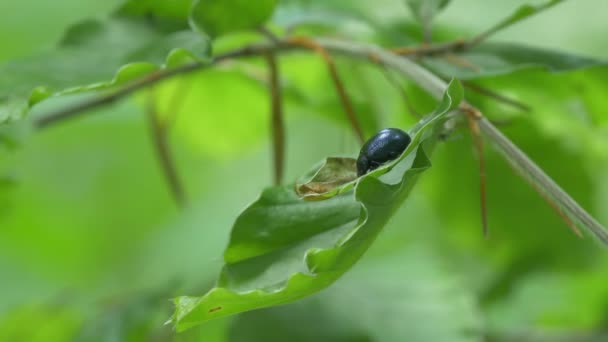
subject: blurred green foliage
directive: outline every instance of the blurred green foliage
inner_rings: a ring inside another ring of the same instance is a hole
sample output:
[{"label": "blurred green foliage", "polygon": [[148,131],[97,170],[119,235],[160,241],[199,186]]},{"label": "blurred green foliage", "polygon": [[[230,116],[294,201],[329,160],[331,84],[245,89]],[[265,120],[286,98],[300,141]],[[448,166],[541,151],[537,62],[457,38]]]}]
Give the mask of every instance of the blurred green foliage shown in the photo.
[{"label": "blurred green foliage", "polygon": [[[479,216],[477,165],[468,131],[463,127],[436,149],[430,170],[424,174],[406,204],[397,213],[359,264],[329,289],[300,302],[213,321],[180,334],[163,325],[173,309],[168,299],[183,294],[200,295],[213,286],[234,219],[271,181],[267,90],[263,64],[255,60],[238,62],[166,82],[155,88],[159,106],[165,114],[176,91],[185,92],[170,142],[191,203],[187,209],[176,209],[155,156],[144,115],[142,95],[36,133],[30,120],[81,98],[80,94],[51,99],[36,106],[25,120],[0,127],[0,341],[165,341],[416,341],[605,340],[608,327],[607,252],[589,239],[578,240],[553,211],[490,147],[487,151],[490,239],[482,237]],[[560,74],[526,70],[480,79],[477,83],[530,105],[530,112],[519,111],[471,91],[465,95],[492,119],[509,121],[502,129],[579,202],[603,223],[608,224],[608,98],[608,68],[602,66]],[[281,57],[287,116],[287,180],[293,181],[322,158],[338,155],[354,156],[359,148],[345,121],[324,65],[312,53]],[[164,14],[171,20],[183,19],[183,2],[173,7],[154,1],[136,3],[63,0],[51,1],[0,1],[0,60],[12,64],[53,49],[72,25],[91,18],[103,20],[118,8],[131,15]],[[302,31],[334,34],[352,39],[396,45],[417,42],[422,35],[404,0],[336,1],[283,1],[274,19],[287,23],[310,18],[316,25]],[[605,21],[608,3],[602,0],[568,1],[493,36],[491,40],[559,50],[599,59],[608,55]],[[368,133],[387,126],[409,127],[415,122],[400,94],[378,69],[338,57],[338,68]],[[465,38],[492,26],[526,1],[490,2],[475,0],[453,1],[433,19],[435,39]],[[415,110],[424,114],[437,105],[415,85],[402,82]],[[217,39],[218,48],[251,39],[239,34]]]}]

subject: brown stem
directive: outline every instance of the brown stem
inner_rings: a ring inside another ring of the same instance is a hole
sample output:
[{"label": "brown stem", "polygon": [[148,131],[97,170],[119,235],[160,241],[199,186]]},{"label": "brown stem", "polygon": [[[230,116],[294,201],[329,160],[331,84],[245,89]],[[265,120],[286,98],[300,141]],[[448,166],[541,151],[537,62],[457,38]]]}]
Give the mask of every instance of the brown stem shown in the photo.
[{"label": "brown stem", "polygon": [[335,64],[326,49],[316,42],[315,41],[305,37],[292,37],[288,39],[289,43],[313,50],[323,58],[328,68],[328,70],[338,94],[348,119],[361,144],[365,142],[364,134],[351,102],[339,77]]},{"label": "brown stem", "polygon": [[422,24],[423,42],[426,44],[430,44],[432,41],[432,31],[431,18],[427,17],[426,17],[422,20]]},{"label": "brown stem", "polygon": [[469,126],[477,153],[479,162],[480,199],[481,219],[484,238],[487,237],[489,233],[487,213],[486,177],[484,153],[484,145],[479,126],[476,119],[472,113],[468,113],[467,117],[469,124]]},{"label": "brown stem", "polygon": [[445,53],[441,58],[445,60],[447,62],[458,67],[468,69],[474,72],[479,72],[481,71],[480,67],[469,61],[465,58],[455,54],[451,53]]},{"label": "brown stem", "polygon": [[[169,69],[160,70],[133,81],[116,90],[66,106],[45,115],[34,123],[37,128],[44,128],[60,122],[86,114],[90,110],[109,105],[141,89],[148,87],[164,80],[180,75],[198,71],[215,65],[228,60],[262,55],[268,52],[277,52],[296,49],[309,48],[300,44],[283,40],[278,43],[269,43],[253,44],[218,55],[211,62],[194,62]],[[398,56],[373,46],[358,45],[350,42],[320,39],[312,42],[325,49],[348,55],[354,58],[363,59],[377,64],[390,66],[404,72],[401,66],[396,65],[408,62],[403,60],[397,60]],[[431,84],[423,84],[423,88],[431,90],[435,96],[442,81],[438,80],[432,80],[428,78],[414,80],[424,82],[431,80]],[[423,50],[422,54],[427,54]]]},{"label": "brown stem", "polygon": [[[170,69],[160,70],[133,81],[115,91],[96,97],[79,102],[50,113],[35,121],[36,128],[42,128],[67,119],[78,116],[89,110],[107,105],[127,96],[140,89],[172,77],[206,68],[226,60],[241,57],[258,56],[270,51],[277,51],[298,48],[312,49],[326,57],[330,56],[324,51],[329,48],[338,50],[356,57],[363,57],[375,63],[383,63],[376,52],[370,51],[364,51],[365,56],[358,53],[358,47],[351,45],[352,49],[344,49],[336,44],[330,47],[325,47],[312,39],[304,38],[308,42],[303,43],[301,39],[294,38],[290,40],[284,40],[274,41],[270,44],[253,44],[217,56],[210,62],[194,62]],[[395,48],[391,50],[394,54],[403,55],[429,56],[449,52],[454,52],[468,49],[477,44],[489,36],[488,31],[468,41],[461,39],[446,43],[426,44],[420,46]],[[335,84],[337,72],[331,61],[328,65]],[[345,94],[343,86],[339,92]]]},{"label": "brown stem", "polygon": [[411,115],[416,119],[420,119],[422,116],[413,106],[409,96],[406,91],[402,85],[397,79],[386,67],[382,66],[381,69],[386,79],[398,90],[402,97],[403,101]]},{"label": "brown stem", "polygon": [[282,103],[282,96],[279,75],[279,70],[275,55],[269,51],[265,56],[268,65],[269,73],[269,84],[271,103],[271,127],[273,151],[274,179],[275,185],[279,185],[282,183],[284,171],[285,141],[285,134]]},{"label": "brown stem", "polygon": [[[570,218],[575,218],[577,222],[587,229],[604,244],[608,246],[608,231],[564,191],[518,147],[489,121],[483,117],[479,111],[465,102],[458,107],[464,111],[473,110],[479,113],[475,117],[478,122],[480,129],[521,177],[532,183],[545,192],[548,199]],[[93,109],[111,103],[128,95],[135,91],[152,85],[162,80],[178,75],[196,71],[226,60],[239,57],[258,56],[269,51],[283,51],[302,47],[283,41],[279,44],[256,44],[247,46],[218,56],[210,63],[195,62],[171,69],[162,70],[132,82],[113,92],[69,106],[40,119],[37,123],[39,127],[54,123],[80,115],[82,111]],[[361,44],[345,41],[319,38],[315,41],[325,49],[357,59],[388,66],[401,73],[410,79],[436,99],[441,99],[446,88],[447,84],[436,75],[410,60],[373,45]]]},{"label": "brown stem", "polygon": [[547,194],[543,191],[535,184],[529,181],[526,182],[542,197],[545,202],[551,206],[551,207],[566,224],[575,235],[582,239],[583,235],[576,225],[564,212],[555,202],[551,201]]},{"label": "brown stem", "polygon": [[427,44],[430,40],[430,30],[423,32],[425,41],[422,45],[396,48],[391,50],[394,53],[401,55],[436,55],[451,52],[456,52],[470,49],[476,46],[486,40],[500,29],[500,27],[494,27],[468,39],[459,39],[449,42],[443,43]]},{"label": "brown stem", "polygon": [[445,43],[425,44],[414,46],[400,47],[391,49],[390,51],[396,54],[403,56],[430,56],[450,52],[463,50],[463,49],[467,48],[467,41],[460,39],[454,41]]},{"label": "brown stem", "polygon": [[180,207],[185,207],[187,201],[180,181],[177,172],[169,145],[167,131],[166,127],[163,123],[156,108],[154,95],[151,91],[146,100],[146,116],[148,119],[150,130],[156,153],[158,159],[164,175],[176,204]]},{"label": "brown stem", "polygon": [[178,83],[172,93],[170,101],[167,107],[167,111],[169,115],[163,120],[162,124],[164,128],[167,132],[174,126],[180,112],[188,94],[191,86],[191,83],[185,80]]},{"label": "brown stem", "polygon": [[464,87],[480,94],[491,98],[504,104],[509,105],[518,109],[526,112],[531,111],[531,107],[524,103],[514,99],[507,97],[492,90],[470,82],[466,81],[461,81]]},{"label": "brown stem", "polygon": [[87,99],[65,107],[50,113],[35,121],[36,128],[44,128],[53,124],[85,114],[89,110],[111,104],[131,94],[140,89],[148,87],[161,81],[179,75],[197,71],[210,67],[220,62],[234,58],[258,55],[270,50],[290,48],[288,45],[282,45],[275,48],[266,44],[251,45],[219,55],[212,62],[194,62],[170,69],[159,70],[135,80],[116,90],[91,99]]},{"label": "brown stem", "polygon": [[[540,183],[534,181],[529,177],[527,177],[521,169],[515,165],[511,159],[507,159],[510,165],[517,174],[521,175],[525,181],[550,205],[566,224],[578,237],[582,238],[583,236],[581,232],[576,225],[566,214],[555,201],[551,199],[547,192],[541,189]],[[487,124],[489,121],[485,119],[479,110],[466,103],[460,107],[468,114],[469,120],[474,121],[479,132],[480,130],[480,123],[486,125],[483,127],[494,127]],[[493,128],[489,130],[487,128],[484,133],[495,132]],[[537,166],[530,164],[532,170]],[[492,138],[496,137],[495,133],[491,133]],[[494,142],[501,141],[500,138]],[[484,183],[485,181],[485,174],[484,176]],[[600,233],[599,237],[602,237]]]},{"label": "brown stem", "polygon": [[271,42],[275,43],[276,44],[280,44],[281,40],[278,36],[271,31],[271,30],[264,26],[262,26],[258,28],[258,32],[261,34]]}]

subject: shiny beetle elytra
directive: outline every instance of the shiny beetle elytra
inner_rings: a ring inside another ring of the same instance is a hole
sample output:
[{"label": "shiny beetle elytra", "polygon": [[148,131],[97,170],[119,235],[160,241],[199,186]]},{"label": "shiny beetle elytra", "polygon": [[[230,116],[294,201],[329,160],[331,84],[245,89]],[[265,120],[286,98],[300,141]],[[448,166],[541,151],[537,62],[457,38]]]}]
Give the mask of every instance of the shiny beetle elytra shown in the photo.
[{"label": "shiny beetle elytra", "polygon": [[387,128],[382,130],[368,140],[363,146],[357,160],[357,171],[359,177],[377,168],[383,164],[400,156],[410,143],[411,139],[407,133],[397,128]]}]

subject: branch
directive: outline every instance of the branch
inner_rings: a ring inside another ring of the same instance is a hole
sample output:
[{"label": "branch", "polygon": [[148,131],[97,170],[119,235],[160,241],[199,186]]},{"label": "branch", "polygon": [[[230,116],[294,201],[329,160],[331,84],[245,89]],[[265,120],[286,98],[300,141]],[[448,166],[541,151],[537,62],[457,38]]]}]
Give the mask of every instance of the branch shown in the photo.
[{"label": "branch", "polygon": [[[467,50],[473,48],[486,40],[500,30],[509,25],[509,23],[497,25],[486,30],[468,39],[460,39],[444,43],[429,44],[431,37],[430,27],[426,28],[427,25],[423,22],[423,29],[424,43],[417,46],[396,48],[391,50],[395,53],[403,56],[408,55],[434,55]],[[554,5],[546,5],[543,7],[548,8]]]},{"label": "branch", "polygon": [[461,106],[462,110],[475,116],[480,128],[486,135],[515,171],[519,175],[530,184],[532,188],[540,194],[550,204],[569,227],[573,230],[575,234],[580,235],[580,232],[574,227],[573,220],[575,220],[583,227],[587,229],[604,244],[608,245],[608,231],[600,224],[560,187],[539,167],[522,151],[509,139],[500,132],[491,122],[481,115],[480,111],[465,102]]},{"label": "branch", "polygon": [[576,225],[564,211],[548,196],[546,192],[542,191],[536,184],[530,181],[524,177],[522,177],[545,201],[546,203],[550,205],[553,210],[558,214],[575,235],[582,239],[583,235]]},{"label": "branch", "polygon": [[394,48],[389,51],[399,55],[404,56],[423,56],[421,55],[430,56],[450,52],[459,51],[463,49],[467,48],[467,41],[461,39],[445,43],[425,44],[414,46],[410,46]]},{"label": "branch", "polygon": [[148,119],[150,130],[157,156],[173,197],[178,206],[182,208],[186,205],[186,200],[184,192],[174,164],[172,154],[168,142],[167,127],[160,117],[155,104],[155,100],[152,90],[146,100],[146,116]]},{"label": "branch", "polygon": [[167,107],[168,114],[162,123],[166,131],[168,131],[174,126],[181,109],[190,90],[191,82],[183,81],[178,83],[172,93],[170,101]]},{"label": "branch", "polygon": [[278,36],[265,26],[262,26],[258,28],[258,32],[267,39],[267,40],[276,44],[279,44],[281,40],[280,40],[279,36]]},{"label": "branch", "polygon": [[[537,188],[544,192],[549,199],[561,209],[563,213],[576,221],[583,227],[587,229],[604,244],[608,246],[608,231],[600,224],[560,187],[522,151],[509,139],[505,136],[488,120],[478,110],[464,101],[459,107],[465,112],[472,111],[479,123],[480,129],[491,141],[498,150],[518,173]],[[390,52],[382,50],[374,46],[365,45],[349,45],[343,42],[323,40],[318,40],[321,44],[325,43],[327,47],[331,45],[333,49],[338,50],[354,57],[363,58],[387,65],[404,74],[437,99],[441,98],[443,91],[447,88],[447,84],[437,76],[406,58],[402,58]]]},{"label": "branch", "polygon": [[488,237],[489,233],[487,211],[487,200],[485,163],[484,150],[484,143],[481,135],[480,128],[473,113],[467,113],[467,116],[469,127],[476,150],[479,163],[480,199],[481,216],[482,228],[484,237]]},{"label": "branch", "polygon": [[[547,175],[522,151],[505,136],[475,108],[463,101],[459,108],[466,112],[473,112],[481,130],[491,141],[498,150],[518,173],[524,178],[546,194],[550,201],[558,206],[563,213],[587,229],[603,243],[608,245],[608,232],[579,205]],[[278,44],[254,44],[218,56],[210,63],[197,62],[166,70],[162,70],[136,81],[114,92],[64,109],[38,121],[38,126],[43,126],[78,115],[80,110],[91,109],[110,103],[128,95],[139,89],[146,87],[173,76],[199,70],[228,59],[261,55],[265,53],[303,48],[286,41],[282,41]],[[437,99],[441,99],[447,85],[443,80],[423,67],[408,59],[374,45],[360,44],[344,41],[318,38],[313,41],[326,50],[389,67],[403,74]]]},{"label": "branch", "polygon": [[[159,82],[176,76],[201,70],[212,66],[225,60],[235,58],[252,56],[260,54],[273,49],[273,47],[265,44],[247,46],[218,56],[212,62],[194,62],[182,65],[175,68],[159,70],[141,78],[133,81],[118,89],[94,98],[85,100],[65,107],[50,113],[35,121],[35,128],[44,128],[53,124],[85,114],[87,111],[111,104],[139,90],[153,85]],[[286,48],[289,46],[282,46],[278,48]]]},{"label": "branch", "polygon": [[269,70],[269,86],[271,102],[271,127],[273,151],[274,179],[275,185],[281,185],[284,173],[285,139],[283,116],[282,97],[279,76],[279,71],[276,59],[274,54],[270,52],[265,55]]},{"label": "branch", "polygon": [[459,39],[452,41],[443,43],[427,44],[425,43],[421,45],[395,48],[390,51],[402,56],[420,56],[424,55],[427,56],[443,54],[453,52],[461,52],[472,48],[484,41],[497,31],[488,30],[467,40],[463,39]]},{"label": "branch", "polygon": [[604,227],[599,223],[547,175],[524,153],[507,138],[486,119],[482,117],[479,121],[481,129],[492,141],[512,167],[527,181],[534,184],[534,188],[541,192],[543,197],[547,198],[557,206],[561,212],[577,222],[587,229],[604,244],[608,245],[608,233]]},{"label": "branch", "polygon": [[427,16],[425,16],[422,21],[422,25],[423,41],[426,44],[430,44],[432,41],[432,31],[431,18]]},{"label": "branch", "polygon": [[[133,81],[118,89],[105,94],[70,105],[50,113],[35,121],[35,126],[40,129],[62,121],[84,115],[87,111],[111,104],[139,90],[153,85],[166,79],[208,68],[227,60],[263,55],[269,52],[278,52],[306,48],[299,44],[294,44],[284,40],[277,43],[261,43],[249,45],[217,56],[210,62],[194,62],[169,69],[160,70]],[[410,77],[414,75],[409,73],[422,74],[412,79],[435,96],[442,96],[435,91],[442,88],[445,84],[441,79],[437,84],[436,77],[428,71],[417,66],[414,62],[371,45],[360,45],[345,41],[325,39],[317,39],[313,41],[324,49],[330,51],[392,67]],[[406,68],[411,72],[404,72]],[[430,82],[435,84],[426,84]]]},{"label": "branch", "polygon": [[480,94],[491,98],[499,102],[509,105],[522,111],[527,111],[525,112],[531,111],[531,107],[524,103],[514,99],[507,97],[492,90],[470,82],[466,81],[462,81],[463,86],[471,90]]}]

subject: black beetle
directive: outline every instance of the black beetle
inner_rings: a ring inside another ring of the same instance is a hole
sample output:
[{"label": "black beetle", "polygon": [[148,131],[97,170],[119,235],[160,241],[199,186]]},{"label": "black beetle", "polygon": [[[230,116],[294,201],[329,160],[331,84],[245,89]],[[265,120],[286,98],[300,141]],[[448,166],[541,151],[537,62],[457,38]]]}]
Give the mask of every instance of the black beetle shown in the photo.
[{"label": "black beetle", "polygon": [[407,133],[397,128],[387,128],[382,130],[368,140],[363,146],[357,160],[357,173],[359,177],[377,168],[383,164],[400,156],[410,143],[411,139]]}]

